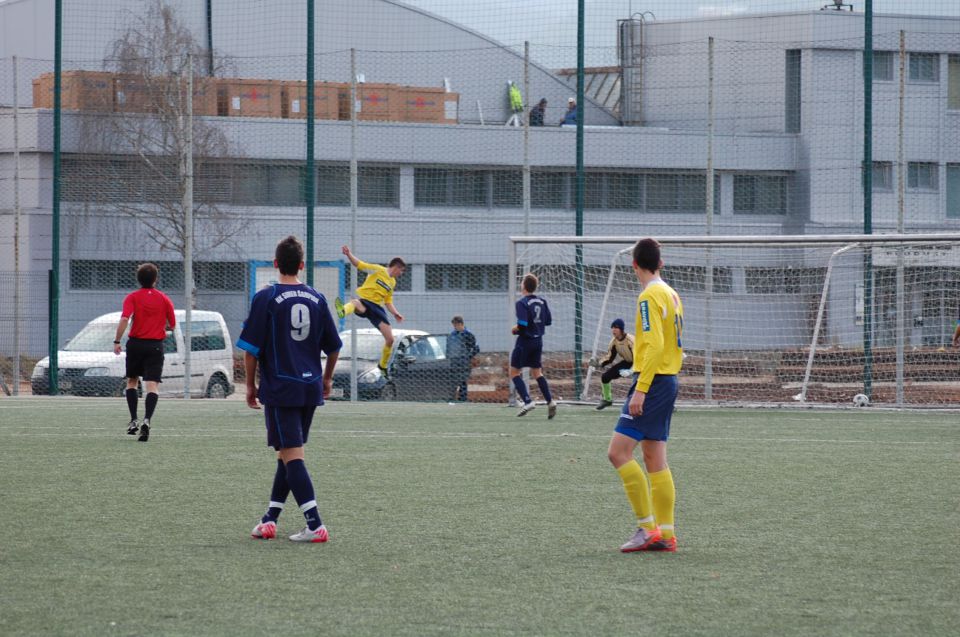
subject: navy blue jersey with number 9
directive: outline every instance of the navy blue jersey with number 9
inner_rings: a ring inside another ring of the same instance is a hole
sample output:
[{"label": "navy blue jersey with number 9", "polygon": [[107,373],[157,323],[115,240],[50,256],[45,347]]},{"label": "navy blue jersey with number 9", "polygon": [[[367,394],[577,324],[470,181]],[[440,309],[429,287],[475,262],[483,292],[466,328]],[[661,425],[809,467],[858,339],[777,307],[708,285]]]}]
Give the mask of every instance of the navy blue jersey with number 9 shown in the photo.
[{"label": "navy blue jersey with number 9", "polygon": [[260,371],[258,398],[262,404],[273,406],[323,405],[322,368],[321,352],[328,354],[339,350],[342,344],[324,295],[304,284],[275,284],[256,293],[251,304],[250,314],[244,325],[237,343],[237,347],[257,357]]}]

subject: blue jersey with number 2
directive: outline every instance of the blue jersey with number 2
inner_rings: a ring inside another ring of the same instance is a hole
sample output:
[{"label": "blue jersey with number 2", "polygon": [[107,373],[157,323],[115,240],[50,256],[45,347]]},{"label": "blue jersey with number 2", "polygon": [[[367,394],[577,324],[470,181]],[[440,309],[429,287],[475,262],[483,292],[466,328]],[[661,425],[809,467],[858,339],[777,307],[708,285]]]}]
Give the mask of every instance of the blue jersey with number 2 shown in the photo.
[{"label": "blue jersey with number 2", "polygon": [[321,353],[329,354],[340,349],[342,344],[324,296],[309,286],[302,284],[276,284],[256,292],[249,313],[236,346],[257,357],[260,371],[258,398],[262,404],[273,406],[298,406],[323,404],[322,369]]},{"label": "blue jersey with number 2", "polygon": [[552,325],[552,318],[546,300],[534,295],[527,295],[516,302],[517,325],[520,327],[519,336],[524,338],[539,339],[544,335],[546,327]]}]

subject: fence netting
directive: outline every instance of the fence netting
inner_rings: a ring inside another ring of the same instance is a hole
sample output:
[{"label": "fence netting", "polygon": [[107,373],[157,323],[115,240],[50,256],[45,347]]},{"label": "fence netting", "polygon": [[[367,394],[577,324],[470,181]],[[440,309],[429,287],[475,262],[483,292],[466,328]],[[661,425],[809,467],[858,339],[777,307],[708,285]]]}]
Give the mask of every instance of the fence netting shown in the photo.
[{"label": "fence netting", "polygon": [[[0,370],[6,385],[20,392],[114,395],[123,387],[122,363],[109,351],[122,300],[136,286],[135,269],[146,261],[159,265],[161,289],[171,296],[185,323],[167,339],[168,378],[163,387],[171,394],[220,397],[242,387],[243,367],[235,342],[255,291],[276,280],[272,254],[279,239],[292,234],[308,243],[308,278],[329,299],[351,299],[364,278],[340,250],[347,245],[361,260],[382,265],[399,256],[409,265],[396,282],[394,304],[405,320],[390,319],[397,336],[386,375],[376,365],[383,335],[357,315],[337,319],[352,360],[337,381],[337,398],[505,401],[509,395],[506,368],[510,347],[508,236],[574,234],[577,224],[576,120],[584,122],[583,234],[627,237],[720,234],[778,235],[848,233],[863,230],[863,15],[795,2],[680,2],[650,10],[634,2],[587,2],[583,103],[577,104],[577,3],[503,2],[348,0],[315,4],[314,57],[308,65],[307,1],[63,0],[59,156],[54,157],[54,59],[34,49],[0,58],[0,217],[3,225],[0,281],[6,301],[0,311]],[[960,36],[954,4],[935,0],[918,9],[928,20],[877,18],[874,23],[873,228],[876,232],[956,230],[960,212]],[[900,122],[900,30],[904,31],[905,118]],[[49,384],[50,333],[57,345],[58,387]],[[930,319],[923,302],[924,333],[950,331],[945,319]],[[936,288],[945,317],[955,301],[946,282]],[[459,316],[477,344],[466,348],[452,320]],[[868,296],[877,317],[887,311],[881,292]],[[56,325],[47,325],[52,297],[58,309]],[[52,201],[55,164],[59,177],[59,201]],[[308,66],[315,77],[314,95],[307,95]],[[315,139],[312,158],[307,160],[309,130]],[[59,288],[47,290],[55,267]]]}]

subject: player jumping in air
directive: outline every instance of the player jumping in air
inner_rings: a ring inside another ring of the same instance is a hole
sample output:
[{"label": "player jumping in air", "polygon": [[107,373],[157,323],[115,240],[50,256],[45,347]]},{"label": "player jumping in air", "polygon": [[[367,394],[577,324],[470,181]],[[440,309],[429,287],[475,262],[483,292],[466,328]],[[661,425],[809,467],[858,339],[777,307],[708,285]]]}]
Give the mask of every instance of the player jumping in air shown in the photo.
[{"label": "player jumping in air", "polygon": [[[682,364],[682,350],[683,306],[677,293],[660,278],[659,272],[663,265],[659,242],[647,237],[634,246],[632,267],[643,289],[638,299],[636,322],[636,347],[633,366],[634,379],[608,447],[608,458],[620,475],[628,499],[637,518],[638,528],[634,535],[619,549],[623,552],[646,551],[676,551],[676,539],[674,530],[675,488],[671,472],[667,464],[666,447],[674,405],[678,392],[677,376]],[[645,471],[632,455],[638,443],[642,449]]]},{"label": "player jumping in air", "polygon": [[517,416],[523,416],[535,408],[535,404],[530,396],[521,374],[523,368],[530,368],[532,377],[536,380],[548,407],[548,419],[552,419],[556,414],[557,406],[552,397],[547,379],[543,376],[541,359],[542,351],[542,342],[546,327],[552,325],[552,318],[546,300],[535,295],[538,284],[537,276],[527,273],[522,280],[522,298],[516,302],[516,324],[512,329],[512,333],[517,336],[516,343],[511,355],[510,364],[510,374],[512,382],[523,402]]},{"label": "player jumping in air", "polygon": [[358,270],[368,272],[365,281],[356,291],[358,297],[344,304],[340,298],[335,299],[335,306],[338,317],[342,318],[352,313],[369,320],[372,325],[380,331],[384,338],[384,345],[378,366],[385,376],[394,341],[392,329],[386,314],[385,307],[399,322],[403,322],[403,317],[394,306],[392,300],[397,280],[406,270],[406,263],[399,257],[394,257],[386,267],[361,261],[351,252],[349,246],[342,246],[342,252]]},{"label": "player jumping in air", "polygon": [[[133,322],[127,343],[126,360],[126,375],[127,381],[125,395],[131,419],[128,424],[127,433],[134,436],[139,432],[138,441],[148,442],[151,426],[151,420],[158,401],[158,391],[164,363],[164,343],[167,328],[173,329],[176,325],[173,302],[155,287],[159,274],[157,266],[151,263],[144,263],[137,269],[136,277],[142,288],[127,295],[123,302],[121,318],[117,327],[113,343],[115,355],[119,355],[121,351],[121,339],[131,317]],[[137,416],[138,394],[137,387],[141,376],[145,393],[145,415],[143,421],[138,423]]]},{"label": "player jumping in air", "polygon": [[[304,450],[315,409],[330,392],[334,370],[342,343],[323,295],[298,280],[297,273],[304,268],[304,248],[296,237],[290,236],[280,242],[276,248],[274,265],[279,271],[278,283],[258,291],[252,301],[249,316],[244,325],[236,347],[245,351],[246,401],[249,408],[260,409],[258,398],[264,409],[268,444],[277,451],[277,465],[267,511],[250,534],[257,539],[276,538],[278,520],[288,494],[292,492],[308,526],[288,539],[298,542],[327,542],[328,531],[321,521],[311,479],[304,462]],[[321,353],[327,354],[327,366],[322,366]],[[256,387],[257,367],[260,371],[260,386]]]},{"label": "player jumping in air", "polygon": [[601,362],[595,358],[590,360],[590,366],[599,369],[611,364],[619,357],[620,360],[604,371],[601,377],[602,397],[596,408],[598,410],[602,410],[613,404],[611,382],[616,378],[622,375],[629,375],[633,362],[634,335],[626,333],[624,319],[618,318],[612,322],[611,327],[612,338],[608,347],[607,357]]}]

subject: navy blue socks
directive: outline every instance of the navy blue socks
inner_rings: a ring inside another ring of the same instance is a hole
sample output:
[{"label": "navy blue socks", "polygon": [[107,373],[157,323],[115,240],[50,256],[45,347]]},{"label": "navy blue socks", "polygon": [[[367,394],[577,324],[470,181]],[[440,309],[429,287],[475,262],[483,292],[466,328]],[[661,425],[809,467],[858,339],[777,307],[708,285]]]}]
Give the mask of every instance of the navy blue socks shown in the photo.
[{"label": "navy blue socks", "polygon": [[305,517],[308,527],[312,530],[318,529],[322,522],[317,507],[312,482],[303,460],[297,459],[286,463],[286,475],[287,483]]},{"label": "navy blue socks", "polygon": [[537,380],[538,385],[541,392],[545,399],[548,403],[552,402],[552,398],[551,394],[547,380],[545,376],[540,376]]},{"label": "navy blue socks", "polygon": [[271,521],[276,522],[281,514],[284,503],[290,492],[290,488],[287,481],[287,472],[282,460],[278,459],[274,482],[271,490],[270,501],[267,511],[260,521],[264,523]]},{"label": "navy blue socks", "polygon": [[526,386],[521,375],[517,376],[513,377],[513,383],[518,393],[525,404],[530,403],[532,400],[530,396]]}]

